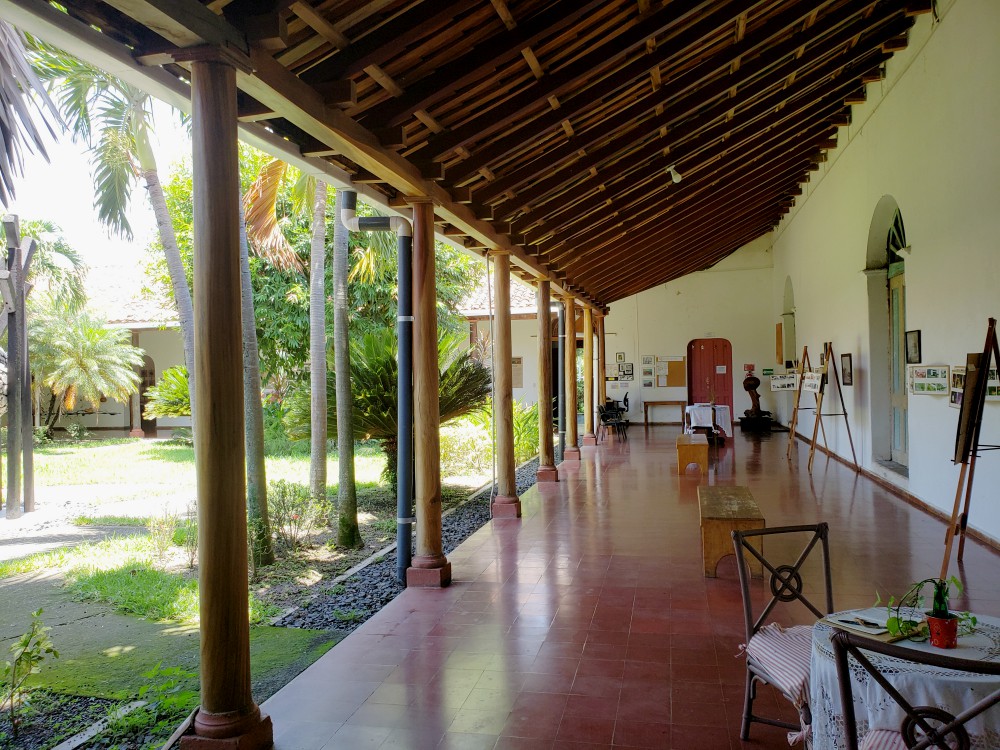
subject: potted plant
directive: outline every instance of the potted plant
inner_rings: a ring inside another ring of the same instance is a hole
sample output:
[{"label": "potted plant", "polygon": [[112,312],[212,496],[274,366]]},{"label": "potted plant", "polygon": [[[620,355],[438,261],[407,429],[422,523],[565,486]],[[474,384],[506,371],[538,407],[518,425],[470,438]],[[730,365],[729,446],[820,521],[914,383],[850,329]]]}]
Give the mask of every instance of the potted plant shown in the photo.
[{"label": "potted plant", "polygon": [[[888,603],[889,615],[886,627],[891,635],[917,640],[930,639],[931,645],[940,648],[956,648],[960,629],[963,634],[971,633],[978,620],[969,612],[956,613],[950,611],[949,604],[952,586],[959,595],[963,589],[962,584],[954,575],[946,579],[930,578],[912,584],[907,593],[897,601],[892,597]],[[925,613],[924,621],[915,617],[924,606],[923,591],[928,584],[933,588],[932,608]]]}]

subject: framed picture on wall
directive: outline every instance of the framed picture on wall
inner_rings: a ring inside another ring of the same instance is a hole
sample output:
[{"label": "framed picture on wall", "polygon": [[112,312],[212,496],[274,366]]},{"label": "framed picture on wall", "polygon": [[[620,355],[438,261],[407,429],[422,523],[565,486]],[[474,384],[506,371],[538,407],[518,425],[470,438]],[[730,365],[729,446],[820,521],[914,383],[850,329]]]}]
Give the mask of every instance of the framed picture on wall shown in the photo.
[{"label": "framed picture on wall", "polygon": [[624,363],[624,373],[630,376],[634,374],[634,370],[633,363]]},{"label": "framed picture on wall", "polygon": [[625,353],[623,352],[617,352],[616,355],[616,362],[621,363],[625,362]]},{"label": "framed picture on wall", "polygon": [[905,331],[905,355],[907,364],[918,364],[922,361],[921,344],[921,330]]},{"label": "framed picture on wall", "polygon": [[841,355],[841,377],[842,385],[847,386],[853,386],[853,373],[852,354],[846,353]]},{"label": "framed picture on wall", "polygon": [[641,361],[642,365],[654,365],[654,355],[642,355],[642,359]]}]

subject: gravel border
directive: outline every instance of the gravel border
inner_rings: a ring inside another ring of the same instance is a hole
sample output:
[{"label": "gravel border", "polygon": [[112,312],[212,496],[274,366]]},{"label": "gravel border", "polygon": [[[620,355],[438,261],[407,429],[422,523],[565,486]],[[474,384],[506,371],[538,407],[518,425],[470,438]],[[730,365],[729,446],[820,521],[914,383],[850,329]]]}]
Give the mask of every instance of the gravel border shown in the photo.
[{"label": "gravel border", "polygon": [[[348,633],[360,626],[406,588],[395,579],[395,543],[376,553],[350,570],[327,583],[322,584],[314,596],[302,606],[284,613],[271,623],[279,626],[317,629],[337,629]],[[442,518],[442,540],[445,554],[449,553],[490,520],[490,500],[495,490],[496,484],[485,486],[471,495],[469,499],[445,513]],[[538,461],[536,457],[517,467],[515,474],[518,495],[522,494],[535,484]]]}]

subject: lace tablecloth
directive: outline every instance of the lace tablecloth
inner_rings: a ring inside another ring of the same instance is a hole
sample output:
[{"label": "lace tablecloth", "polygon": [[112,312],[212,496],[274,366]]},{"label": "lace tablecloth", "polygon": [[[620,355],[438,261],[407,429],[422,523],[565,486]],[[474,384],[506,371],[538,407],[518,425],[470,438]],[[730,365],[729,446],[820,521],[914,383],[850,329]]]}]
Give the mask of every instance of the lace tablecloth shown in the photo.
[{"label": "lace tablecloth", "polygon": [[[927,705],[941,707],[953,713],[974,703],[1000,686],[1000,677],[943,670],[875,654],[867,654],[872,662],[913,705]],[[836,666],[830,637],[836,629],[821,619],[813,628],[810,675],[810,706],[812,714],[811,736],[813,750],[844,750],[846,742]],[[874,729],[898,730],[906,714],[852,658],[850,664],[859,737]],[[979,615],[976,633],[959,638],[959,647],[947,653],[960,658],[1000,662],[1000,619]],[[974,750],[995,750],[1000,747],[1000,709],[994,708],[975,718],[967,726]],[[940,651],[925,643],[902,641],[897,644],[923,651]]]}]

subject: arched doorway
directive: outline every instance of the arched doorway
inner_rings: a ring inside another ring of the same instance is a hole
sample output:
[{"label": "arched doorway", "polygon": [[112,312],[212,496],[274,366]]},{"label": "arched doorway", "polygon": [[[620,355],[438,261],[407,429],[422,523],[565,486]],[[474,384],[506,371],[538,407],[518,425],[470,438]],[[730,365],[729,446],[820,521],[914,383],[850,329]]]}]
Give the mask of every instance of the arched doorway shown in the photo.
[{"label": "arched doorway", "polygon": [[877,204],[870,227],[865,272],[868,279],[870,392],[872,444],[873,459],[896,471],[905,472],[908,465],[908,403],[906,377],[905,338],[906,321],[905,264],[901,251],[908,247],[902,215],[894,198],[886,194]]},{"label": "arched doorway", "polygon": [[711,403],[733,407],[732,351],[730,342],[726,339],[718,338],[692,339],[687,348],[688,392],[688,403]]}]

